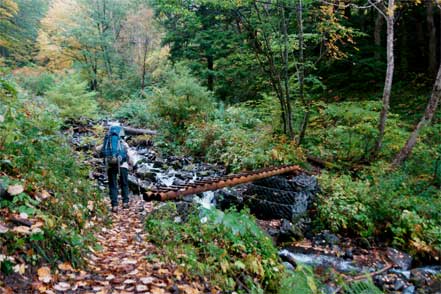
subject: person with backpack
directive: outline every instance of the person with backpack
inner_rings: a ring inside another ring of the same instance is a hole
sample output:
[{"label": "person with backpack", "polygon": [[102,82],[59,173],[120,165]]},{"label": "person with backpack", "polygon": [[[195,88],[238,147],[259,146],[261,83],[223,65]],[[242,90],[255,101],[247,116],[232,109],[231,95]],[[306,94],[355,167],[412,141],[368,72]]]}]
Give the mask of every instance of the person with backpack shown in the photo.
[{"label": "person with backpack", "polygon": [[97,151],[99,151],[105,162],[107,170],[109,190],[109,195],[111,200],[112,212],[118,212],[118,174],[119,176],[119,184],[121,188],[121,192],[123,204],[123,208],[129,208],[129,202],[128,172],[129,166],[129,145],[123,140],[124,134],[124,127],[117,125],[112,125],[106,135],[102,146],[97,147]]}]

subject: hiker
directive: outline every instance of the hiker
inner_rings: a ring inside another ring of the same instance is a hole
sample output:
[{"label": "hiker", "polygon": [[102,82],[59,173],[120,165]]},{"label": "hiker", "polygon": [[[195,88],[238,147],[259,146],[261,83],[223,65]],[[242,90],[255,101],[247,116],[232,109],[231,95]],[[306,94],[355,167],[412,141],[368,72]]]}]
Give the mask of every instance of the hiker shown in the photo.
[{"label": "hiker", "polygon": [[104,159],[106,165],[108,178],[109,190],[109,195],[111,200],[112,212],[118,212],[118,174],[119,176],[119,181],[124,209],[129,207],[129,201],[128,174],[130,153],[128,144],[123,139],[124,135],[124,127],[117,125],[111,125],[104,139],[104,143],[96,148],[97,150]]}]

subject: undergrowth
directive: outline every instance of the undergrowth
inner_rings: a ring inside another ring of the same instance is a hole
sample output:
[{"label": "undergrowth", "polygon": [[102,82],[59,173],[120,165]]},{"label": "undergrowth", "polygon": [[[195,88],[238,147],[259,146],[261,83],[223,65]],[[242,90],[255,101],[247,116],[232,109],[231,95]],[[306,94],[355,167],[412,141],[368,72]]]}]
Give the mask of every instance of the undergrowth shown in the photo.
[{"label": "undergrowth", "polygon": [[[3,272],[10,273],[12,269],[21,271],[28,266],[45,262],[53,264],[59,261],[69,261],[75,266],[82,265],[82,257],[93,242],[92,221],[101,215],[103,210],[100,193],[88,179],[88,169],[81,162],[80,156],[72,151],[65,137],[60,131],[62,121],[54,117],[51,106],[42,100],[29,98],[25,94],[16,91],[14,86],[4,80],[0,80],[0,131],[2,135],[0,139],[0,183],[3,188],[11,192],[0,197],[0,223],[5,229],[0,234],[1,251],[1,267]],[[30,221],[32,226],[17,226],[7,221],[12,217],[17,217]],[[21,267],[16,267],[20,263]]]},{"label": "undergrowth", "polygon": [[[225,291],[233,291],[259,293],[296,293],[288,282],[294,280],[309,279],[304,288],[311,291],[306,293],[316,293],[318,288],[311,272],[306,272],[301,268],[294,274],[287,272],[281,264],[278,255],[277,250],[269,236],[264,233],[257,225],[254,218],[247,212],[208,210],[203,208],[199,210],[195,208],[185,213],[185,217],[180,216],[175,203],[167,203],[149,215],[146,221],[146,227],[149,241],[160,245],[164,251],[163,259],[173,262],[191,276],[203,277],[213,285]],[[282,281],[285,286],[280,287]]]}]

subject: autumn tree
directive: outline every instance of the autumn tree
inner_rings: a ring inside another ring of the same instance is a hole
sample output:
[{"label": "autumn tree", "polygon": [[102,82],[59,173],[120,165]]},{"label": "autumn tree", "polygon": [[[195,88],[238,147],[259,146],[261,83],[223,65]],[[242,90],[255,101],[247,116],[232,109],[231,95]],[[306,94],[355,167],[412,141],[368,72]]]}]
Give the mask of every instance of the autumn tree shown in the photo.
[{"label": "autumn tree", "polygon": [[133,14],[129,14],[123,24],[121,32],[116,46],[119,53],[124,56],[126,62],[135,66],[139,72],[141,84],[141,90],[144,90],[146,83],[147,65],[146,65],[148,57],[154,52],[152,51],[159,49],[162,36],[162,33],[159,26],[156,22],[152,10],[144,6],[140,6]]}]

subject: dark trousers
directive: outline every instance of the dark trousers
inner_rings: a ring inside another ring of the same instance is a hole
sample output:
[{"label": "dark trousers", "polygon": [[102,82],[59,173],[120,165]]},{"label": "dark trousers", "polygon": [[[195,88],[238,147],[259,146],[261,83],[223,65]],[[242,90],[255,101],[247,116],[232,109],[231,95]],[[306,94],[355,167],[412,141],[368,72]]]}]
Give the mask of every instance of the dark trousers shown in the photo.
[{"label": "dark trousers", "polygon": [[[112,207],[118,205],[118,167],[109,167],[108,170],[109,194],[110,198]],[[120,184],[123,203],[128,203],[129,199],[128,194],[129,194],[128,181],[128,168],[120,168],[119,184]]]}]

